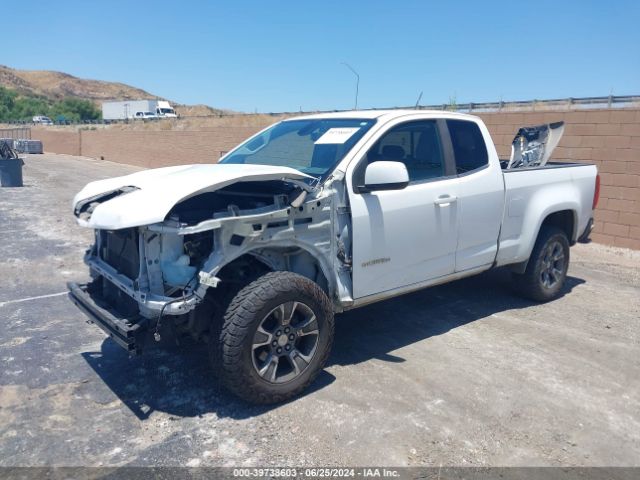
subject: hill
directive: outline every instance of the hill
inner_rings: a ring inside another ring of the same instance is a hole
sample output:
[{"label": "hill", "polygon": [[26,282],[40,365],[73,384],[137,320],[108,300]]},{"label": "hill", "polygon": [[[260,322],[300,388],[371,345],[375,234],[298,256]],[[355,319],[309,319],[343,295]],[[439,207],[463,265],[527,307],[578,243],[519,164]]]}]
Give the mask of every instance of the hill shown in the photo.
[{"label": "hill", "polygon": [[[86,100],[91,102],[99,108],[102,101],[115,100],[158,99],[167,100],[165,98],[154,95],[144,90],[123,83],[79,78],[62,72],[38,70],[18,70],[0,64],[0,87],[4,87],[20,96],[45,100],[50,104],[61,101],[78,100]],[[217,109],[206,105],[181,105],[170,101],[180,115],[185,116],[205,117],[223,114],[234,113],[233,111]],[[0,117],[4,116],[0,111]]]},{"label": "hill", "polygon": [[153,99],[158,97],[138,88],[121,83],[87,79],[83,79],[61,72],[33,70],[18,70],[0,65],[0,85],[15,91],[20,95],[42,97],[52,100],[60,100],[71,97],[88,100],[98,103],[105,100]]}]

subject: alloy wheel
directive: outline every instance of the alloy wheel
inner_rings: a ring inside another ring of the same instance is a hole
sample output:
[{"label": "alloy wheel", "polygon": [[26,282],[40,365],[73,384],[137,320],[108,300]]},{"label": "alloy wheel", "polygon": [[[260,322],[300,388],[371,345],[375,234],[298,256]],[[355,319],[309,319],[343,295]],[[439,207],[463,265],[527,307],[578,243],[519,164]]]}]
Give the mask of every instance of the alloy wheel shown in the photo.
[{"label": "alloy wheel", "polygon": [[302,302],[290,301],[279,305],[268,313],[259,324],[253,338],[251,354],[254,368],[260,377],[269,383],[284,383],[294,379],[303,373],[312,361],[317,349],[319,338],[319,330],[318,321],[312,309]]},{"label": "alloy wheel", "polygon": [[562,280],[565,270],[565,256],[563,247],[561,243],[557,241],[552,242],[545,248],[542,260],[542,266],[540,276],[542,285],[546,288],[553,288],[556,284]]}]

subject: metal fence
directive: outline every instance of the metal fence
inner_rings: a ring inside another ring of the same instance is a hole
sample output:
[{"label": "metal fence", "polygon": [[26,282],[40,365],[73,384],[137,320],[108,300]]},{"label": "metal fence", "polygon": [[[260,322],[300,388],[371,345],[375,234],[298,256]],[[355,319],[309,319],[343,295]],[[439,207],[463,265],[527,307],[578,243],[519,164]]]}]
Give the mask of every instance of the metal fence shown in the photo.
[{"label": "metal fence", "polygon": [[0,138],[5,139],[31,139],[31,128],[27,127],[19,127],[17,128],[0,129]]},{"label": "metal fence", "polygon": [[435,109],[440,110],[447,110],[454,109],[458,111],[478,112],[522,111],[571,110],[613,108],[619,108],[640,107],[640,96],[615,96],[611,95],[606,97],[595,97],[573,98],[540,100],[487,102],[481,103],[447,104],[423,106],[405,107],[403,108]]},{"label": "metal fence", "polygon": [[[417,103],[412,105],[370,108],[361,110],[383,110],[406,109],[435,110],[443,110],[463,112],[489,113],[494,112],[568,110],[599,109],[610,108],[640,108],[640,95],[611,96],[603,97],[590,97],[537,100],[511,101],[458,103],[454,102],[439,104],[424,105]],[[346,110],[332,110],[328,111],[306,112],[291,112],[267,113],[267,115],[295,115],[303,113],[322,113],[337,112]]]},{"label": "metal fence", "polygon": [[[369,108],[361,110],[414,109],[445,110],[451,111],[484,113],[493,112],[573,110],[614,108],[640,108],[640,95],[631,95],[617,96],[611,95],[600,97],[589,97],[537,100],[482,102],[472,102],[459,104],[455,102],[439,104],[424,105],[417,103],[413,105]],[[306,114],[340,112],[349,109],[334,109],[336,110],[296,111],[241,113],[230,113],[224,112],[201,115],[183,115],[174,119],[152,119],[105,120],[101,119],[73,122],[66,120],[62,122],[53,122],[57,125],[103,125],[142,122],[172,121],[177,122],[188,119],[203,118],[248,117],[258,115],[264,115],[276,117]],[[28,131],[28,135],[21,138],[30,138],[30,128],[0,129],[0,131]],[[19,125],[36,125],[28,121],[5,122],[5,123]],[[0,133],[0,137],[5,136]]]}]

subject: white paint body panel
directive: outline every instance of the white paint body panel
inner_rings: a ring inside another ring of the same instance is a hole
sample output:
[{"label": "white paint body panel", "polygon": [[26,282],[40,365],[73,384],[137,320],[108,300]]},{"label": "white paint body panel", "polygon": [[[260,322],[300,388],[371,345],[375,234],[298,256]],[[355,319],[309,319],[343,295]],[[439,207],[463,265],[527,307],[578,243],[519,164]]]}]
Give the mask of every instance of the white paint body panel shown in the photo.
[{"label": "white paint body panel", "polygon": [[498,248],[498,240],[504,208],[504,186],[503,175],[496,149],[485,124],[477,119],[476,123],[479,127],[488,151],[488,167],[458,177],[458,182],[460,218],[458,228],[455,271],[460,272],[484,266],[489,267],[494,262]]},{"label": "white paint body panel", "polygon": [[201,164],[169,167],[147,170],[124,176],[89,183],[76,195],[73,201],[74,206],[80,201],[127,186],[137,187],[139,190],[124,194],[102,203],[96,207],[88,222],[78,219],[79,225],[99,229],[119,229],[153,224],[163,221],[173,206],[179,202],[197,194],[217,190],[238,181],[260,181],[290,179],[295,180],[302,180],[310,177],[292,168],[262,165],[228,164]]},{"label": "white paint body panel", "polygon": [[498,248],[498,241],[504,206],[504,185],[500,169],[490,164],[489,168],[458,178],[458,200],[460,212],[456,258],[456,273],[481,266],[490,266],[495,259]]},{"label": "white paint body panel", "polygon": [[496,260],[498,265],[504,265],[526,261],[530,256],[542,222],[549,214],[564,210],[570,210],[574,212],[575,227],[571,240],[575,241],[585,229],[592,215],[592,207],[597,170],[594,165],[585,165],[578,168],[574,166],[528,170],[512,170],[504,173],[506,205],[500,238],[500,249]]},{"label": "white paint body panel", "polygon": [[354,235],[353,264],[353,294],[356,299],[454,273],[458,216],[457,202],[446,205],[436,205],[434,200],[443,195],[456,196],[456,178],[439,182],[429,182],[407,186],[404,190],[379,191],[353,195],[351,199],[352,221]]}]

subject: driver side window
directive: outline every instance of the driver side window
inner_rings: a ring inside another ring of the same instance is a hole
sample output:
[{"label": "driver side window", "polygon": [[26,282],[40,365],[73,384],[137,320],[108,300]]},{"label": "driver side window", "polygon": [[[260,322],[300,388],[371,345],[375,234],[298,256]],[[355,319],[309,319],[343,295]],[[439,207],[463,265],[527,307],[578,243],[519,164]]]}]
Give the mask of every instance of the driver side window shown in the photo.
[{"label": "driver side window", "polygon": [[396,161],[404,163],[407,168],[410,183],[416,183],[441,177],[445,175],[445,162],[437,124],[436,120],[423,120],[404,123],[393,128],[384,134],[368,152],[366,156],[365,166],[376,161]]}]

